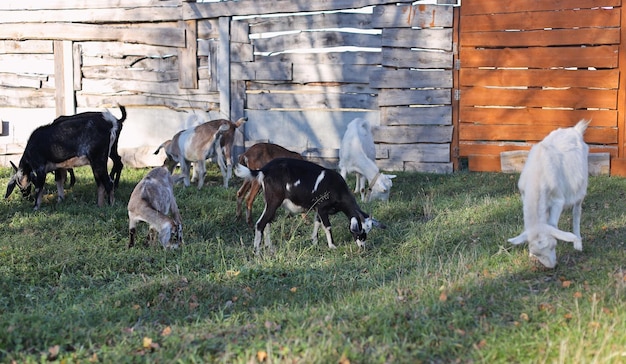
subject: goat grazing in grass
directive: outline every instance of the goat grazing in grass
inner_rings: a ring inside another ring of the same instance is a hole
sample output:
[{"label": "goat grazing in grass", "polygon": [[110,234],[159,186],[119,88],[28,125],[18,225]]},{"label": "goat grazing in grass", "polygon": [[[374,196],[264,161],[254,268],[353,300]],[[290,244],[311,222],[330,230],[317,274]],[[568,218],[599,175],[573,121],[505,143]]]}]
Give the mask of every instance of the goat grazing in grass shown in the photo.
[{"label": "goat grazing in grass", "polygon": [[[341,175],[345,179],[348,173],[356,173],[356,180],[355,193],[360,193],[362,201],[382,200],[386,202],[389,198],[390,190],[392,186],[392,179],[397,176],[381,173],[375,163],[375,146],[369,122],[361,118],[356,118],[350,122],[342,139],[340,147],[339,160],[339,166]],[[368,187],[367,192],[365,189],[365,177],[368,182]]]},{"label": "goat grazing in grass", "polygon": [[[275,158],[285,158],[304,159],[301,155],[295,152],[289,150],[279,145],[270,143],[257,143],[239,156],[239,163],[253,170],[259,169]],[[255,179],[244,180],[244,181],[237,193],[237,205],[236,214],[237,218],[241,217],[242,204],[245,199],[246,202],[246,222],[252,227],[252,208],[255,198],[260,191],[261,187],[260,183]]]},{"label": "goat grazing in grass", "polygon": [[223,179],[223,185],[226,189],[232,174],[232,151],[236,129],[245,123],[248,118],[240,118],[236,123],[225,119],[213,120],[179,132],[170,140],[163,143],[153,154],[157,154],[161,148],[165,149],[167,158],[164,163],[172,173],[176,164],[180,164],[181,172],[185,186],[190,186],[190,163],[194,164],[194,179],[197,179],[199,190],[203,186],[206,169],[205,162],[207,158],[216,157]]},{"label": "goat grazing in grass", "polygon": [[[133,247],[135,243],[136,227],[138,222],[142,221],[149,224],[149,230],[148,237],[145,243],[147,246],[158,234],[158,239],[164,248],[177,248],[179,244],[183,244],[182,229],[182,219],[176,201],[173,190],[173,179],[166,166],[162,166],[153,169],[136,185],[132,193],[128,204],[129,230],[130,239],[128,247]],[[174,235],[174,242],[170,242],[173,233]]]},{"label": "goat grazing in grass", "polygon": [[[101,112],[87,112],[69,116],[62,116],[50,124],[41,126],[34,130],[29,138],[22,157],[17,167],[11,162],[15,173],[10,178],[5,197],[7,199],[17,185],[25,196],[29,194],[31,182],[35,187],[35,210],[40,207],[43,194],[46,176],[48,172],[55,171],[59,200],[64,199],[63,184],[66,169],[90,164],[98,189],[98,205],[103,206],[106,192],[110,205],[114,200],[114,183],[112,179],[113,175],[120,172],[123,166],[121,160],[114,159],[114,165],[110,177],[107,171],[107,161],[113,150],[117,153],[116,148],[123,122],[126,117],[125,107],[119,106],[123,116],[118,120],[109,111]],[[119,181],[119,175],[115,178]]]},{"label": "goat grazing in grass", "polygon": [[349,228],[359,247],[363,247],[368,233],[373,226],[384,228],[386,227],[361,210],[343,178],[336,171],[330,170],[308,161],[288,158],[278,158],[271,161],[259,170],[251,170],[245,166],[238,164],[235,170],[236,175],[245,179],[257,179],[264,191],[265,208],[255,227],[254,249],[258,255],[262,236],[265,235],[265,246],[271,247],[269,232],[264,230],[273,221],[276,211],[281,205],[293,213],[300,213],[312,210],[316,211],[315,223],[312,238],[313,242],[317,243],[317,235],[320,225],[323,224],[329,248],[336,248],[332,236],[329,215],[342,211],[350,221]]},{"label": "goat grazing in grass", "polygon": [[[531,149],[519,179],[518,186],[523,200],[524,231],[519,235],[507,241],[515,245],[528,242],[530,255],[536,257],[546,268],[553,268],[557,265],[556,251],[557,239],[573,243],[574,249],[582,251],[582,241],[580,230],[582,203],[586,193],[588,182],[588,146],[583,139],[583,135],[589,123],[589,120],[581,120],[573,127],[556,129]],[[573,233],[559,230],[557,226],[562,209],[573,206]]]}]

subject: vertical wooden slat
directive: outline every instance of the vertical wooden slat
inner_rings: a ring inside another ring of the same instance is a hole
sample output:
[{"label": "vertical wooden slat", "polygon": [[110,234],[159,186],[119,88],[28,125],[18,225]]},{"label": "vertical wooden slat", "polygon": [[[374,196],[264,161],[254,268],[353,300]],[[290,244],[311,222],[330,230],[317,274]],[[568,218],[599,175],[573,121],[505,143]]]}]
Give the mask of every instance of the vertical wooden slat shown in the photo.
[{"label": "vertical wooden slat", "polygon": [[219,40],[217,62],[217,68],[220,72],[216,75],[218,78],[218,88],[220,96],[220,112],[224,118],[231,119],[230,100],[231,100],[230,63],[230,27],[231,17],[219,17]]},{"label": "vertical wooden slat", "polygon": [[611,175],[626,176],[626,157],[625,153],[626,133],[626,63],[626,51],[624,48],[624,40],[626,40],[626,14],[623,7],[621,7],[621,27],[620,31],[622,43],[620,44],[618,58],[619,69],[620,71],[618,92],[617,109],[618,149],[618,154],[617,158],[613,158],[610,165]]},{"label": "vertical wooden slat", "polygon": [[453,50],[453,82],[451,102],[452,104],[452,119],[453,129],[450,154],[454,172],[459,170],[459,128],[460,120],[459,111],[460,103],[459,99],[460,93],[460,54],[459,50],[460,28],[460,8],[456,7],[453,10],[453,29],[452,38]]},{"label": "vertical wooden slat", "polygon": [[77,43],[73,45],[73,87],[74,91],[78,91],[82,90],[82,74],[81,70],[82,66],[82,46]]},{"label": "vertical wooden slat", "polygon": [[197,20],[187,20],[185,21],[181,21],[181,27],[185,30],[186,47],[178,50],[179,56],[179,88],[184,89],[198,89],[198,75],[197,52],[198,48],[197,43]]},{"label": "vertical wooden slat", "polygon": [[75,114],[75,101],[73,88],[74,84],[73,79],[74,74],[73,65],[73,58],[72,41],[59,41],[55,40],[53,45],[54,51],[55,96],[56,116]]}]

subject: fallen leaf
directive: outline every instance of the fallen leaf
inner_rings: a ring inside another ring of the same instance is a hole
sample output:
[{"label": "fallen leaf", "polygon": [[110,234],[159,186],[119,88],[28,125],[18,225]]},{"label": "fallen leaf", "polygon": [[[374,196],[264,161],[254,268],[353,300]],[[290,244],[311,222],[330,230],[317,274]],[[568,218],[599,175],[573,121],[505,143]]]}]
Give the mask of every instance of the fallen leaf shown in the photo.
[{"label": "fallen leaf", "polygon": [[265,351],[262,350],[257,352],[257,359],[259,362],[263,362],[267,359],[267,355],[268,356],[266,351]]},{"label": "fallen leaf", "polygon": [[565,315],[564,313],[564,318],[569,321],[570,320],[574,317],[573,316],[571,313],[566,313]]},{"label": "fallen leaf", "polygon": [[443,302],[447,301],[448,297],[446,292],[444,291],[442,291],[439,297],[439,301],[442,302]]},{"label": "fallen leaf", "polygon": [[351,363],[349,359],[347,358],[345,353],[344,352],[339,360],[339,364],[349,364]]},{"label": "fallen leaf", "polygon": [[582,298],[582,293],[578,291],[574,293],[574,297],[577,298]]},{"label": "fallen leaf", "polygon": [[48,360],[52,361],[56,360],[59,354],[60,350],[60,346],[58,345],[54,345],[48,349]]},{"label": "fallen leaf", "polygon": [[164,328],[161,333],[161,336],[168,336],[170,335],[172,331],[170,326],[168,326]]},{"label": "fallen leaf", "polygon": [[523,321],[529,321],[529,317],[528,314],[524,313],[521,313],[520,315],[520,319]]},{"label": "fallen leaf", "polygon": [[290,291],[293,293],[295,293],[297,291],[297,287],[293,287],[289,289],[291,290]]},{"label": "fallen leaf", "polygon": [[152,344],[152,339],[148,337],[144,337],[143,340],[143,348],[147,348],[145,349],[151,348]]},{"label": "fallen leaf", "polygon": [[484,339],[483,339],[479,341],[476,345],[478,349],[482,349],[483,348],[487,345],[487,341]]},{"label": "fallen leaf", "polygon": [[565,288],[569,288],[572,282],[573,281],[568,280],[564,280],[563,282],[562,280],[562,287]]}]

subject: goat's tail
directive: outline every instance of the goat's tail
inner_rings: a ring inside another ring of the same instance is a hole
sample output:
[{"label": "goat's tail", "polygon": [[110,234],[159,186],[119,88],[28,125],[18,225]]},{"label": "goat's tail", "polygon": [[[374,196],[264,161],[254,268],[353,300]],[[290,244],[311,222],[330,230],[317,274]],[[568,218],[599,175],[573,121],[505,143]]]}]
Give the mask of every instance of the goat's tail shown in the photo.
[{"label": "goat's tail", "polygon": [[235,175],[246,180],[251,180],[256,178],[260,178],[261,175],[262,177],[262,172],[259,170],[251,170],[247,167],[239,163],[238,163],[234,169]]},{"label": "goat's tail", "polygon": [[165,148],[173,141],[170,140],[168,140],[164,142],[155,150],[156,151],[152,154],[157,155],[159,153],[160,149]]},{"label": "goat's tail", "polygon": [[247,117],[240,117],[235,123],[235,128],[238,128],[245,123],[248,119]]},{"label": "goat's tail", "polygon": [[573,127],[583,136],[587,128],[591,121],[590,119],[582,119]]}]

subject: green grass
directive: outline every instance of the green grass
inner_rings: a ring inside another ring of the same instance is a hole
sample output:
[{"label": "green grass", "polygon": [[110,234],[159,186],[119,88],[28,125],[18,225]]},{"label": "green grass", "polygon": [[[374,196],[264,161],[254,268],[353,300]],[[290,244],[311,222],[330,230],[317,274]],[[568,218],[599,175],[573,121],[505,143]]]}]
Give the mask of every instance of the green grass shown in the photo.
[{"label": "green grass", "polygon": [[[583,252],[576,252],[570,244],[560,243],[557,250],[559,264],[555,270],[546,270],[529,260],[527,246],[513,247],[505,241],[522,231],[522,213],[515,175],[458,172],[452,175],[402,173],[394,180],[391,201],[360,204],[389,228],[371,231],[365,250],[352,242],[346,217],[337,214],[332,220],[338,250],[329,250],[321,232],[318,246],[309,243],[313,217],[288,216],[282,211],[271,229],[276,252],[254,256],[252,247],[253,231],[235,217],[235,193],[240,181],[232,180],[230,189],[223,189],[215,167],[209,170],[209,185],[200,190],[176,186],[175,191],[184,221],[184,247],[174,252],[140,244],[129,250],[126,204],[133,187],[148,170],[124,169],[114,205],[97,208],[94,182],[88,167],[77,170],[78,181],[61,204],[50,193],[38,212],[17,193],[0,203],[0,362],[110,362],[339,363],[626,363],[625,300],[626,270],[626,181],[617,177],[592,177],[582,215]],[[10,169],[0,169],[0,184],[6,186]],[[565,212],[560,225],[570,230],[571,214]],[[258,218],[263,205],[259,197],[253,215]],[[147,234],[146,225],[140,225],[139,236]],[[49,175],[48,190],[54,189]]]}]

